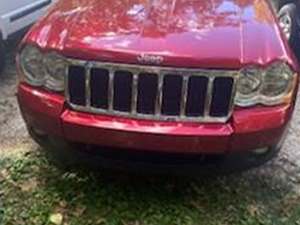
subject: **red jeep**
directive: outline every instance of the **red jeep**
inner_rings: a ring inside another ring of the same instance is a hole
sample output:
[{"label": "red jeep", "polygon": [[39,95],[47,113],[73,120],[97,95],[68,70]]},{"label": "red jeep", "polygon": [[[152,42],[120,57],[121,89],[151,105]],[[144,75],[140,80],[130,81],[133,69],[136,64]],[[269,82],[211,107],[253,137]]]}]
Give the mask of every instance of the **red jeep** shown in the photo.
[{"label": "red jeep", "polygon": [[18,98],[23,117],[33,138],[45,148],[60,156],[64,163],[69,163],[71,158],[76,158],[75,162],[95,162],[105,166],[143,166],[152,168],[176,168],[180,171],[205,165],[236,169],[247,168],[264,163],[276,154],[281,147],[293,112],[298,85],[297,64],[277,24],[275,16],[267,0],[216,0],[212,1],[194,0],[156,0],[152,1],[130,0],[64,0],[58,2],[46,16],[32,28],[21,44],[17,58],[20,78],[18,89]]}]

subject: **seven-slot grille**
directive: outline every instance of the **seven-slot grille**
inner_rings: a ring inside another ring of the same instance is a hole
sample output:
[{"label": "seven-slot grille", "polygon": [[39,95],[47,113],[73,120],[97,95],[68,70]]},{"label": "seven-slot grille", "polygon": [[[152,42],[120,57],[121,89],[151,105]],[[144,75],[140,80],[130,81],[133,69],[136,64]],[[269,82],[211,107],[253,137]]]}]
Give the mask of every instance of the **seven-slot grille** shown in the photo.
[{"label": "seven-slot grille", "polygon": [[226,122],[231,115],[235,90],[235,82],[237,75],[235,71],[183,69],[134,65],[106,63],[89,63],[72,60],[69,66],[66,78],[66,94],[68,102],[72,108],[79,111],[136,118],[147,119],[186,121],[221,122]]}]

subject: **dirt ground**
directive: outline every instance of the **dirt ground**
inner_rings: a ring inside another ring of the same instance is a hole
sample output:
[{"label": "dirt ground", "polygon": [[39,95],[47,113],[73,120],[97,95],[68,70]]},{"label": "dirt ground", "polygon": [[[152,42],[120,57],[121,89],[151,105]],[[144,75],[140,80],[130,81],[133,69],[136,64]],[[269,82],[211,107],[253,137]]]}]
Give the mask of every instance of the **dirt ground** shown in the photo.
[{"label": "dirt ground", "polygon": [[29,144],[33,144],[29,138],[26,131],[25,126],[19,112],[16,96],[16,88],[17,78],[15,65],[14,61],[15,43],[12,43],[13,45],[8,51],[6,66],[3,73],[0,76],[0,96],[1,94],[0,103],[0,154],[8,151],[6,150],[11,148],[16,149],[16,146],[22,145],[25,143]]}]

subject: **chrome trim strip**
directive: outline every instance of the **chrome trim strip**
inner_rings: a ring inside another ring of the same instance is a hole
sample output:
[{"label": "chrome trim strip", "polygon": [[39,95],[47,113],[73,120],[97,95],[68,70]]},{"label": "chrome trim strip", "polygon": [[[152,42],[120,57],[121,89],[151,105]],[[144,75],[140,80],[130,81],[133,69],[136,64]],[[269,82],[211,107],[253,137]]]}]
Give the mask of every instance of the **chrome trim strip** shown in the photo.
[{"label": "chrome trim strip", "polygon": [[70,76],[68,76],[69,72],[69,66],[66,66],[65,71],[65,77],[64,81],[65,87],[65,96],[66,100],[70,105],[70,98],[69,85],[69,81],[68,77]]},{"label": "chrome trim strip", "polygon": [[114,72],[115,72],[111,67],[109,70],[109,77],[108,94],[108,110],[111,112],[113,112],[114,96]]},{"label": "chrome trim strip", "polygon": [[114,116],[127,117],[135,119],[154,120],[160,121],[177,122],[195,122],[216,123],[223,123],[227,122],[228,118],[222,117],[187,117],[171,116],[161,115],[157,116],[154,114],[150,115],[142,114],[138,113],[134,115],[130,113],[126,112],[116,111],[115,110],[113,114],[106,110],[101,109],[92,107],[89,108],[82,106],[75,105],[69,102],[69,106],[76,111],[88,113],[99,114],[110,116]]},{"label": "chrome trim strip", "polygon": [[210,116],[210,112],[212,99],[213,83],[214,84],[215,77],[209,77],[207,87],[206,98],[204,110],[204,117],[208,117]]},{"label": "chrome trim strip", "polygon": [[167,67],[149,66],[145,65],[125,64],[118,63],[96,62],[88,62],[80,60],[72,59],[66,59],[66,62],[71,65],[80,66],[85,66],[89,64],[94,68],[103,68],[108,69],[106,70],[113,69],[114,71],[123,70],[130,71],[134,73],[146,73],[165,74],[180,75],[185,74],[189,74],[194,76],[211,77],[211,76],[216,77],[231,77],[237,73],[237,71],[233,70],[228,70],[206,69],[199,69],[185,68]]},{"label": "chrome trim strip", "polygon": [[132,93],[131,108],[131,112],[132,114],[136,114],[137,112],[137,108],[138,92],[138,75],[139,74],[135,73],[132,78],[133,79],[132,82]]},{"label": "chrome trim strip", "polygon": [[233,85],[232,90],[230,103],[229,108],[230,116],[232,115],[235,103],[236,96],[237,90],[238,77],[239,73],[237,71],[236,74],[232,77],[233,79]]},{"label": "chrome trim strip", "polygon": [[162,108],[163,91],[163,86],[165,75],[166,74],[162,74],[158,76],[158,86],[156,100],[155,114],[158,116],[161,114]]},{"label": "chrome trim strip", "polygon": [[91,68],[89,64],[85,69],[85,87],[86,103],[86,107],[91,107],[91,89],[90,85],[91,73]]},{"label": "chrome trim strip", "polygon": [[[68,84],[68,68],[66,71],[65,86],[65,93],[67,102],[71,108],[75,110],[89,113],[100,114],[111,116],[123,116],[135,119],[141,119],[165,121],[192,122],[219,123],[225,123],[232,116],[234,105],[234,96],[236,93],[236,85],[238,77],[238,71],[232,70],[219,70],[199,69],[179,68],[163,67],[139,65],[123,64],[100,62],[88,62],[80,60],[70,59],[66,59],[69,65],[74,65],[93,68],[103,68],[109,70],[109,84],[108,103],[109,105],[108,110],[92,107],[75,105],[70,102],[70,98]],[[146,114],[141,114],[137,112],[138,76],[141,73],[153,73],[158,75],[158,84],[157,95],[155,105],[155,114],[148,115]],[[197,76],[206,77],[209,79],[207,91],[207,97],[205,103],[205,115],[197,117],[189,117],[185,115],[186,105],[188,90],[188,84],[190,76]],[[218,77],[232,77],[234,80],[234,86],[232,91],[232,95],[230,103],[230,109],[226,117],[214,117],[210,116],[210,108],[212,97],[212,91],[214,79]],[[182,96],[181,101],[180,115],[174,116],[162,115],[161,111],[162,109],[163,83],[166,74],[179,75],[183,76]],[[122,70],[129,71],[133,74],[132,107],[130,112],[121,112],[113,109],[114,85],[114,73],[118,70]]]},{"label": "chrome trim strip", "polygon": [[182,92],[181,97],[180,116],[183,117],[184,117],[186,112],[186,107],[188,95],[188,88],[189,80],[190,76],[189,75],[185,75],[184,77],[183,75]]}]

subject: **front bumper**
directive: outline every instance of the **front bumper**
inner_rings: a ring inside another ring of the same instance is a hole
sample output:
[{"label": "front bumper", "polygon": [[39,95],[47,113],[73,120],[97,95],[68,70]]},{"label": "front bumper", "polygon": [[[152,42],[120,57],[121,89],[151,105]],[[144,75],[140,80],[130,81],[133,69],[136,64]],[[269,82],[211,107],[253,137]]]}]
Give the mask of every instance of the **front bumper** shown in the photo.
[{"label": "front bumper", "polygon": [[56,137],[39,135],[32,130],[28,130],[35,141],[43,146],[52,162],[61,168],[66,169],[88,168],[94,170],[112,169],[121,172],[127,172],[143,174],[175,175],[187,177],[219,175],[226,175],[235,172],[241,172],[245,170],[260,166],[276,156],[280,149],[276,147],[272,147],[262,154],[256,154],[252,152],[238,152],[222,154],[196,154],[174,153],[148,152],[136,151],[128,149],[102,148],[98,146],[85,145],[69,143],[62,139]]},{"label": "front bumper", "polygon": [[73,111],[66,107],[64,97],[59,95],[47,92],[43,90],[33,89],[25,84],[20,84],[18,94],[18,99],[23,116],[28,126],[48,135],[58,137],[68,142],[111,147],[115,148],[130,149],[137,151],[192,154],[215,154],[234,153],[269,147],[277,146],[281,143],[287,128],[293,110],[293,106],[264,107],[260,107],[245,109],[236,109],[230,121],[225,124],[209,124],[166,122],[136,120],[99,115],[90,114]]}]

